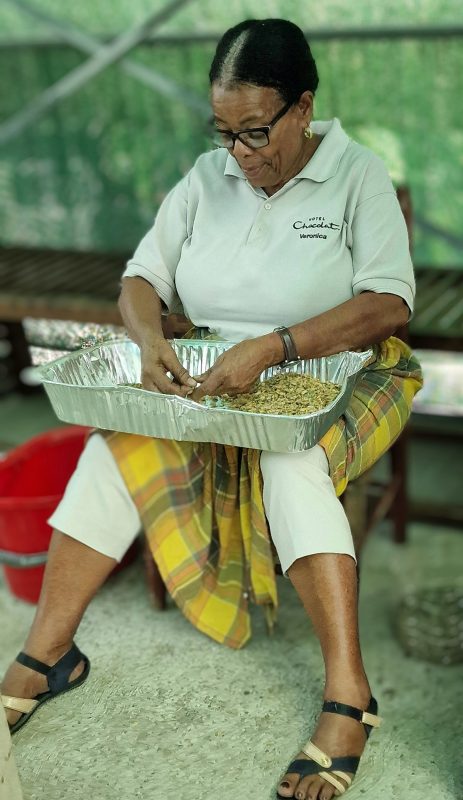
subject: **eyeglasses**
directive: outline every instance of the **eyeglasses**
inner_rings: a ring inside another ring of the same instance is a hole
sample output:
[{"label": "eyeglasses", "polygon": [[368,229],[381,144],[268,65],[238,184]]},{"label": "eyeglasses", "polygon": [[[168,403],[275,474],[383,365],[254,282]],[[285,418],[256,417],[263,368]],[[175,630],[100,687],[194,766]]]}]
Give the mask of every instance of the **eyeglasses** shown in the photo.
[{"label": "eyeglasses", "polygon": [[289,101],[271,121],[268,125],[260,127],[241,130],[236,132],[214,128],[212,132],[212,138],[214,143],[218,146],[233,150],[235,143],[237,139],[248,148],[257,149],[267,146],[269,143],[269,133],[271,129],[287,112],[294,103]]}]

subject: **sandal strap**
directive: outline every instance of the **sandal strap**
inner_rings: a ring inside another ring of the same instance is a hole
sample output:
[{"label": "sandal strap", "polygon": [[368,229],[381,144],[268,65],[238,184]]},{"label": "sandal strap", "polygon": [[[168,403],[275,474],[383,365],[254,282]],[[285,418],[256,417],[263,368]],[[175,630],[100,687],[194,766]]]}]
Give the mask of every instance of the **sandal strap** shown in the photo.
[{"label": "sandal strap", "polygon": [[2,704],[5,709],[9,709],[15,711],[21,712],[23,714],[27,714],[31,712],[39,704],[38,701],[33,699],[19,698],[12,696],[5,695],[1,695]]},{"label": "sandal strap", "polygon": [[[295,759],[289,766],[285,773],[295,772],[299,773],[302,777],[313,774],[318,774],[323,769],[318,763],[311,759]],[[347,772],[355,775],[360,762],[360,756],[347,756],[343,757],[337,757],[332,759],[332,764],[330,771],[334,773],[338,771],[343,772]]]},{"label": "sandal strap", "polygon": [[62,656],[62,657],[50,670],[48,676],[48,683],[50,690],[54,693],[60,692],[68,688],[70,675],[81,660],[88,661],[85,657],[74,643],[70,650]]},{"label": "sandal strap", "polygon": [[319,765],[325,768],[330,768],[332,764],[332,760],[329,755],[328,755],[314,744],[310,739],[302,749],[305,754]]},{"label": "sandal strap", "polygon": [[343,771],[339,770],[332,770],[332,774],[342,778],[346,783],[348,787],[352,784],[352,780],[351,776],[347,773]]},{"label": "sandal strap", "polygon": [[[319,748],[310,739],[302,749],[302,752],[309,757],[310,761],[303,759],[298,759],[291,763],[291,767],[297,766],[294,771],[299,771],[308,765],[316,765],[325,769],[329,769],[333,772],[339,770],[355,774],[358,768],[360,760],[360,756],[347,756],[331,757]],[[318,770],[315,767],[313,772],[306,774],[312,774]],[[287,772],[293,771],[293,769],[288,769]]]},{"label": "sandal strap", "polygon": [[16,661],[46,676],[50,691],[55,694],[67,688],[70,675],[81,660],[86,659],[74,643],[69,651],[62,656],[53,666],[47,665],[21,651],[17,657]]},{"label": "sandal strap", "polygon": [[323,704],[322,711],[325,712],[334,713],[352,718],[361,723],[370,727],[379,727],[382,720],[375,712],[377,711],[377,703],[375,699],[371,698],[370,703],[366,712],[362,709],[335,701],[325,701]]},{"label": "sandal strap", "polygon": [[48,675],[50,669],[50,665],[48,665],[26,654],[25,652],[21,651],[16,658],[17,662],[31,669],[44,675]]},{"label": "sandal strap", "polygon": [[[337,757],[332,759],[332,765],[329,772],[312,759],[297,759],[290,763],[285,773],[296,773],[301,778],[313,775],[319,775],[327,780],[342,794],[351,785],[353,778],[347,773],[351,773],[355,777],[361,757],[353,756]],[[340,779],[346,783],[341,785],[337,779]],[[331,776],[328,779],[327,775]]]},{"label": "sandal strap", "polygon": [[319,774],[320,778],[322,778],[326,781],[330,783],[337,791],[337,796],[341,795],[345,793],[348,787],[347,787],[336,778],[333,773],[329,773],[322,770]]}]

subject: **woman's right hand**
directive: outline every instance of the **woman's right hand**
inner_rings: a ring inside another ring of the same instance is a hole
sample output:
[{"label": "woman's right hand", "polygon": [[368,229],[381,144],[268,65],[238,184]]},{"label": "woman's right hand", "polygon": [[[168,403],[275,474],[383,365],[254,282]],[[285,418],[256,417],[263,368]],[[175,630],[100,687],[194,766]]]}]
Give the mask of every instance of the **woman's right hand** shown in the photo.
[{"label": "woman's right hand", "polygon": [[[142,388],[152,391],[184,397],[190,394],[198,384],[181,365],[172,347],[163,336],[154,336],[140,345],[141,355],[141,364],[142,372],[141,376]],[[167,372],[172,374],[173,380],[169,379]]]}]

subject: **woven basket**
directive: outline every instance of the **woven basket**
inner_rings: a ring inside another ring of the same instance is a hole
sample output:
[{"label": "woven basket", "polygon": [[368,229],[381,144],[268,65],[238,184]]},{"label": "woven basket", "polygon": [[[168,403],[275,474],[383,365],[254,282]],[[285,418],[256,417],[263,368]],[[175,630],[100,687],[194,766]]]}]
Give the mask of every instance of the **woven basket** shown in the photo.
[{"label": "woven basket", "polygon": [[447,665],[463,662],[463,585],[447,584],[420,588],[408,592],[402,597],[397,610],[396,622],[399,641],[408,655],[438,664]]}]

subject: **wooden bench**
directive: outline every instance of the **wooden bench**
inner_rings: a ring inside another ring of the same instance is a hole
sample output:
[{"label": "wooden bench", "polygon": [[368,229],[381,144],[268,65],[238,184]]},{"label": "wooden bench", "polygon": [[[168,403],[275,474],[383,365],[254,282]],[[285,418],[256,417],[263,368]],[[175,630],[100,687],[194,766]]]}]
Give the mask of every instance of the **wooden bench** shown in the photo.
[{"label": "wooden bench", "polygon": [[[25,318],[60,320],[121,326],[122,320],[117,304],[122,273],[129,254],[82,253],[70,250],[57,251],[13,247],[0,249],[0,325],[3,330],[3,338],[7,340],[9,352],[5,359],[11,380],[3,381],[8,391],[15,388],[25,392],[29,391],[28,385],[22,383],[20,377],[22,370],[31,364],[29,346],[35,344],[33,338],[28,341],[25,335],[23,323]],[[179,332],[190,327],[175,315],[164,318],[165,336],[172,336],[174,328]],[[53,348],[54,343],[50,342],[48,347]]]},{"label": "wooden bench", "polygon": [[120,279],[126,259],[125,255],[118,255],[18,248],[2,248],[0,252],[0,320],[20,322],[26,317],[45,318],[123,324],[116,303],[120,289]]},{"label": "wooden bench", "polygon": [[417,286],[416,303],[414,316],[409,325],[411,344],[418,349],[432,349],[463,352],[463,269],[448,269],[424,267],[415,269]]},{"label": "wooden bench", "polygon": [[[15,377],[15,383],[19,385],[18,377],[22,368],[30,363],[22,322],[26,317],[89,322],[111,325],[123,325],[117,303],[120,287],[120,278],[129,254],[118,255],[64,251],[30,250],[22,248],[2,248],[0,252],[0,322],[4,327],[11,346],[11,372]],[[463,269],[416,268],[417,289],[416,310],[409,327],[409,339],[413,347],[463,351]],[[189,326],[177,314],[165,319],[168,333],[185,331]]]}]

